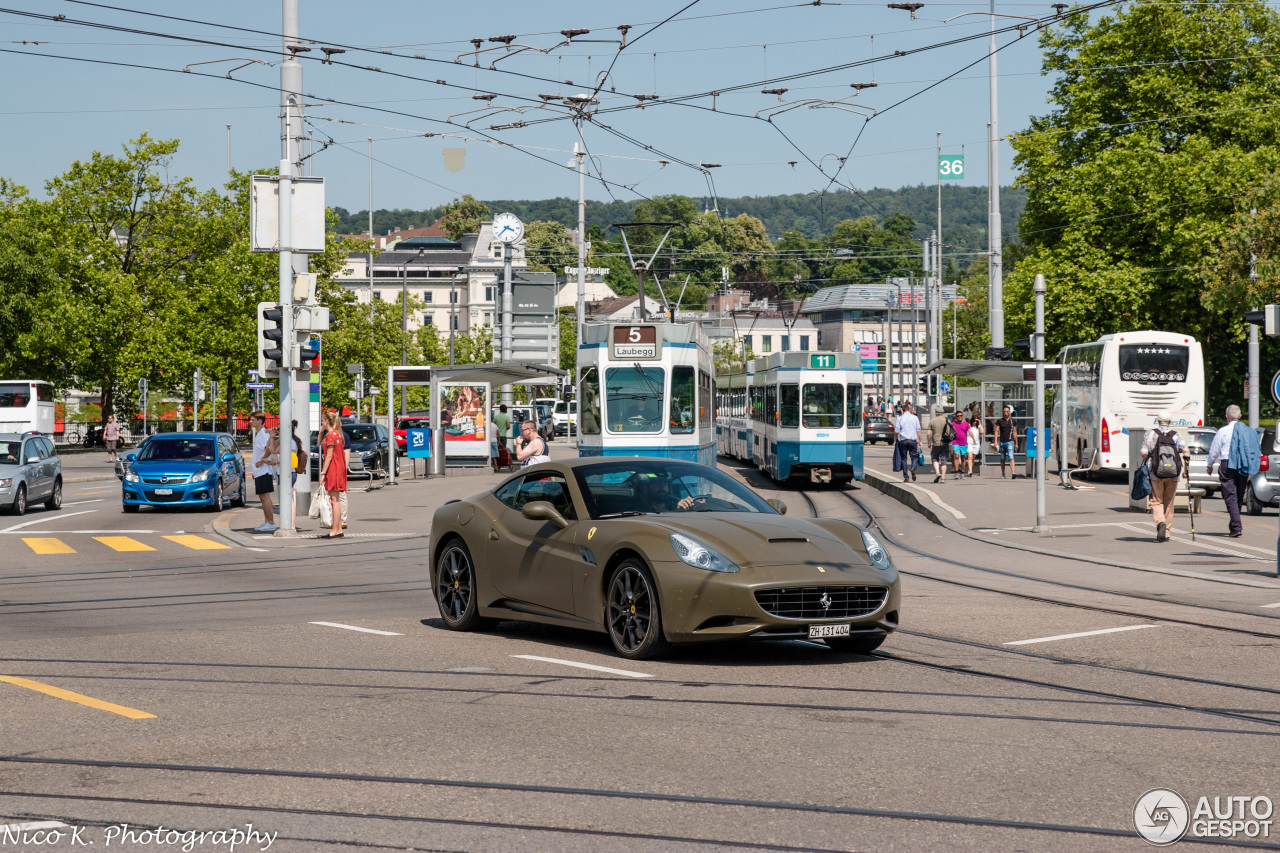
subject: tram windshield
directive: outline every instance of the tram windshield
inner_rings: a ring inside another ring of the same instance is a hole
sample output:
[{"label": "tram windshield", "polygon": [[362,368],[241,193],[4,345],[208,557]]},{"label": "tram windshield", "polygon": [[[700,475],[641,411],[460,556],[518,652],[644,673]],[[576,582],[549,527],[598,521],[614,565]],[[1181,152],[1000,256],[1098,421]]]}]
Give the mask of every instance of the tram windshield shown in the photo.
[{"label": "tram windshield", "polygon": [[662,431],[663,394],[665,383],[665,371],[661,367],[608,367],[605,372],[605,389],[607,422],[611,431],[617,433],[657,433]]},{"label": "tram windshield", "polygon": [[803,392],[802,415],[802,425],[807,428],[839,428],[843,425],[844,407],[844,396],[842,386],[837,384],[805,384]]}]

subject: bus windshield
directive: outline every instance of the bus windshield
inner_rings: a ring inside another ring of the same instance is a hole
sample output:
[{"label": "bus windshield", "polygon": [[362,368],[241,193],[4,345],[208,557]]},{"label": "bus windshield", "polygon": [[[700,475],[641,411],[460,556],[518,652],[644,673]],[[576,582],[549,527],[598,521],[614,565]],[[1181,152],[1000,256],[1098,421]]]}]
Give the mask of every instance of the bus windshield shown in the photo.
[{"label": "bus windshield", "polygon": [[1119,345],[1119,363],[1121,379],[1127,381],[1152,382],[1185,382],[1189,363],[1189,347],[1164,344]]}]

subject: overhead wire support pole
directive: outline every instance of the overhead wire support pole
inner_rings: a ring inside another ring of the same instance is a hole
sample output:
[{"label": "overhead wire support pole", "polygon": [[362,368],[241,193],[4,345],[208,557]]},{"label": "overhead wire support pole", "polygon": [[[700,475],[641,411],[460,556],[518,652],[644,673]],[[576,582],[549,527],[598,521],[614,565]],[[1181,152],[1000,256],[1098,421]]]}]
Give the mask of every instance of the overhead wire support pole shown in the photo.
[{"label": "overhead wire support pole", "polygon": [[1004,325],[1002,272],[1002,238],[999,177],[999,147],[996,27],[995,0],[990,0],[989,94],[990,108],[989,156],[990,160],[989,179],[990,210],[989,215],[989,323],[992,347],[1004,348]]},{"label": "overhead wire support pole", "polygon": [[[586,286],[585,281],[586,245],[585,214],[585,146],[575,142],[575,151],[578,175],[578,246],[576,319],[577,329],[574,367],[576,372],[576,362],[583,340],[585,317]],[[574,384],[576,389],[579,378],[575,371]],[[581,126],[579,125],[579,135],[581,138]]]}]

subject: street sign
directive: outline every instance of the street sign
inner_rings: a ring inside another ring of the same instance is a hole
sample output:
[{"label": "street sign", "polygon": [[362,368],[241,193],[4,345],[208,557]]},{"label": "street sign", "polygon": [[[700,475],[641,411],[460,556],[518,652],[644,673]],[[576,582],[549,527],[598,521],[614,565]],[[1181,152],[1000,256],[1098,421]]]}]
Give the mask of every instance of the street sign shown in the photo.
[{"label": "street sign", "polygon": [[347,363],[347,372],[350,374],[360,374],[364,372],[364,365],[361,363]]},{"label": "street sign", "polygon": [[939,383],[939,393],[945,394],[951,392],[951,383],[946,380],[941,380]]},{"label": "street sign", "polygon": [[811,369],[834,369],[836,365],[835,354],[816,355],[811,355]]},{"label": "street sign", "polygon": [[1273,399],[1280,405],[1280,372],[1277,372],[1273,377],[1271,381],[1271,392]]},{"label": "street sign", "polygon": [[255,369],[248,370],[248,376],[255,377],[259,376],[259,370]]},{"label": "street sign", "polygon": [[145,395],[148,389],[148,382],[146,378],[140,378],[138,384],[138,388],[141,393]]},{"label": "street sign", "polygon": [[430,458],[430,443],[429,438],[430,430],[426,429],[406,429],[407,455],[409,459]]},{"label": "street sign", "polygon": [[964,160],[963,155],[939,155],[938,161],[939,177],[942,180],[962,180],[964,177]]},{"label": "street sign", "polygon": [[263,382],[253,382],[249,383],[246,383],[246,388],[252,390],[269,390],[275,388],[275,383]]}]

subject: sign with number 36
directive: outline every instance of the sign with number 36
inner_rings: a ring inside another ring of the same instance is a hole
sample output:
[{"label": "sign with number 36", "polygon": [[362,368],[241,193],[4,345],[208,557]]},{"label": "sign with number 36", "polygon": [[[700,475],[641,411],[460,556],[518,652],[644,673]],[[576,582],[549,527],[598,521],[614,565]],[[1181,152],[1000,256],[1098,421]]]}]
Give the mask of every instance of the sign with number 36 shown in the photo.
[{"label": "sign with number 36", "polygon": [[962,180],[964,176],[964,168],[963,155],[939,155],[939,178],[942,180]]}]

